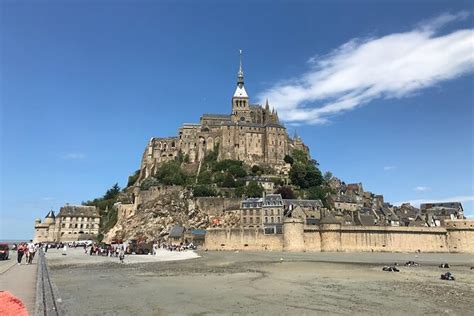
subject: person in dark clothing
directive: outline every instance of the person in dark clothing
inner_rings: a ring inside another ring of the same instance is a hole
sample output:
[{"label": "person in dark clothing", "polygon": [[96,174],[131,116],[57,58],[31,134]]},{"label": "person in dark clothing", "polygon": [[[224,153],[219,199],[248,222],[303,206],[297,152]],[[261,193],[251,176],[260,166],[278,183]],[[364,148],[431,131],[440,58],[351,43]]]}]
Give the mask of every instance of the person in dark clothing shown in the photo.
[{"label": "person in dark clothing", "polygon": [[18,265],[20,265],[25,251],[25,246],[23,243],[19,245],[17,249],[17,259]]}]

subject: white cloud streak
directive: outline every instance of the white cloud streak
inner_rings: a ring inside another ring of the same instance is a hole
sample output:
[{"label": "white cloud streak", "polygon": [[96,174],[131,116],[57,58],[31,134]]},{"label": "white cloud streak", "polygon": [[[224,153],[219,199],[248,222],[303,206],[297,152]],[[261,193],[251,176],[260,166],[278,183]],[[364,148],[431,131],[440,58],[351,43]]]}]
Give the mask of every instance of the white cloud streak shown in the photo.
[{"label": "white cloud streak", "polygon": [[444,14],[434,19],[423,22],[410,31],[363,39],[357,38],[349,41],[325,56],[311,58],[309,62],[311,69],[306,73],[289,81],[277,84],[259,94],[258,98],[261,103],[267,98],[274,104],[283,120],[290,123],[320,124],[327,123],[330,117],[348,111],[377,99],[400,98],[409,96],[422,89],[433,86],[443,81],[456,78],[474,71],[474,60],[473,45],[474,33],[473,29],[461,29],[442,35],[437,34],[440,28],[450,22],[464,20],[470,15],[465,12],[455,14]]},{"label": "white cloud streak", "polygon": [[432,189],[426,186],[416,186],[418,187],[413,188],[414,191],[423,192],[431,190]]},{"label": "white cloud streak", "polygon": [[466,202],[470,202],[474,201],[474,195],[468,195],[466,196],[455,196],[447,198],[439,199],[417,199],[402,201],[394,203],[394,205],[400,205],[404,203],[409,203],[414,206],[419,207],[420,204],[427,203],[432,203],[453,202],[462,202],[460,203]]},{"label": "white cloud streak", "polygon": [[389,171],[397,169],[396,168],[396,166],[384,166],[384,171]]}]

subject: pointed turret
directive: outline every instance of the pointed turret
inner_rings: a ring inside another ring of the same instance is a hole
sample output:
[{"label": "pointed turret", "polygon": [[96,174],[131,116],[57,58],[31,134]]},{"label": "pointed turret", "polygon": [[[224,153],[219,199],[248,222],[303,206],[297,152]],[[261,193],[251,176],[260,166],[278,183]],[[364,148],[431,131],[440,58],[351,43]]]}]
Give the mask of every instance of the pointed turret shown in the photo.
[{"label": "pointed turret", "polygon": [[54,211],[51,209],[48,213],[45,218],[53,218],[54,220],[55,216]]},{"label": "pointed turret", "polygon": [[237,75],[237,87],[234,94],[234,97],[244,98],[248,98],[244,85],[244,74],[242,64],[242,50],[239,50],[240,56],[239,69]]}]

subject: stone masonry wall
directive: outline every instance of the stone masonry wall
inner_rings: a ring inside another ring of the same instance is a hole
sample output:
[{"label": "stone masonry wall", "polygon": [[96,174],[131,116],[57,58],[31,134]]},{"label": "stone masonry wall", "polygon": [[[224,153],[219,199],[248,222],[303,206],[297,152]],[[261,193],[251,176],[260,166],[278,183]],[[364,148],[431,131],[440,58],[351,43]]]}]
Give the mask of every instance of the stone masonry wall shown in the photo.
[{"label": "stone masonry wall", "polygon": [[[367,226],[341,226],[337,224],[327,224],[320,227],[306,226],[302,229],[297,227],[297,223],[285,223],[283,235],[265,235],[261,230],[251,229],[209,229],[206,235],[205,248],[212,250],[270,250],[330,252],[328,251],[343,252],[414,252],[418,251],[425,252],[457,252],[474,253],[474,232],[473,221],[468,221],[467,225],[461,225],[435,228],[423,227],[389,227]],[[290,240],[303,240],[301,247]],[[302,231],[303,238],[293,235]],[[291,225],[290,229],[285,229],[286,225]]]}]

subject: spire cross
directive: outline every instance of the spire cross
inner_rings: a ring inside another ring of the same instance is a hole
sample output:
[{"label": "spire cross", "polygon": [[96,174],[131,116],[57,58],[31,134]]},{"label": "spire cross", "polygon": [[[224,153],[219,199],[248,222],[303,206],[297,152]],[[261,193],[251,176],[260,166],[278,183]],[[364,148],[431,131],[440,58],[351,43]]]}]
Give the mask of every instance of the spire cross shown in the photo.
[{"label": "spire cross", "polygon": [[242,49],[239,49],[239,61],[240,59],[238,75],[238,85],[243,85],[244,75],[242,67]]},{"label": "spire cross", "polygon": [[240,66],[239,69],[241,73],[242,71],[242,49],[239,49],[240,61]]}]

